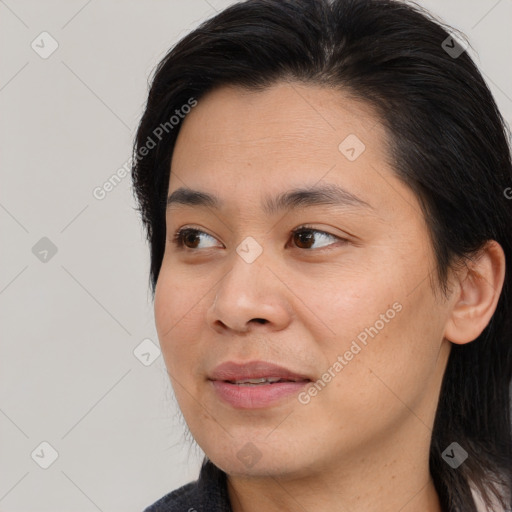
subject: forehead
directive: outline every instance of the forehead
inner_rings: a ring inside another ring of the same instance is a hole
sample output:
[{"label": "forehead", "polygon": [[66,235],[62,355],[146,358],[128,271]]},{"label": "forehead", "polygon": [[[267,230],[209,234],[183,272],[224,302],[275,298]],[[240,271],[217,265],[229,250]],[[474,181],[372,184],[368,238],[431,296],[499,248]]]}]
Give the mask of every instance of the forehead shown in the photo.
[{"label": "forehead", "polygon": [[[173,159],[180,159],[182,150],[187,150],[194,146],[195,154],[203,157],[205,152],[216,153],[223,151],[235,154],[241,150],[248,152],[252,149],[252,158],[261,153],[273,153],[275,157],[286,151],[286,157],[306,155],[316,158],[321,156],[332,159],[338,156],[339,150],[338,145],[349,135],[354,135],[376,150],[385,134],[377,117],[370,106],[349,96],[338,89],[292,83],[278,83],[261,91],[254,91],[231,86],[219,87],[201,98],[197,105],[185,119],[178,138]],[[194,154],[187,154],[188,159],[193,158]]]},{"label": "forehead", "polygon": [[291,83],[278,83],[262,91],[252,91],[230,86],[216,89],[199,100],[197,105],[184,120],[176,143],[171,165],[169,194],[182,187],[205,191],[216,191],[228,201],[251,201],[255,198],[274,196],[287,190],[316,185],[337,185],[377,208],[387,202],[389,207],[396,207],[396,199],[389,197],[401,189],[402,196],[413,194],[397,178],[390,164],[386,148],[387,135],[376,114],[370,106],[338,89]]}]

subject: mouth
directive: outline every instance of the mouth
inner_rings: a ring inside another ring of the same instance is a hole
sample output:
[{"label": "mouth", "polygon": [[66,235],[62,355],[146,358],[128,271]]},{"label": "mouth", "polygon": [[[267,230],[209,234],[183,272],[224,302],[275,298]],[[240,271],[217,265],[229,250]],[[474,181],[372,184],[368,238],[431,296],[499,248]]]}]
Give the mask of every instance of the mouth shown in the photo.
[{"label": "mouth", "polygon": [[209,376],[210,380],[231,382],[232,383],[244,383],[255,384],[274,383],[280,381],[294,382],[307,380],[311,380],[309,376],[276,364],[264,361],[251,361],[243,363],[238,363],[231,361],[227,361],[215,367]]},{"label": "mouth", "polygon": [[307,376],[281,366],[261,361],[252,361],[247,363],[226,362],[216,367],[209,377],[217,398],[235,408],[242,409],[258,409],[281,405],[285,399],[297,394],[312,380]]},{"label": "mouth", "polygon": [[259,378],[238,380],[228,380],[222,381],[242,386],[258,386],[266,384],[273,384],[287,382],[305,382],[310,380],[308,379],[286,379],[275,377],[263,377]]}]

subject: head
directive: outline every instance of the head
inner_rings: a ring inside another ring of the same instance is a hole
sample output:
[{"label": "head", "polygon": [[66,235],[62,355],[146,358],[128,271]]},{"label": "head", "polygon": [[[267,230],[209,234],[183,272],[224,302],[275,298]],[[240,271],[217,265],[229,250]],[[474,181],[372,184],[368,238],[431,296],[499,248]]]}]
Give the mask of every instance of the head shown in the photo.
[{"label": "head", "polygon": [[[156,323],[164,358],[181,410],[193,436],[209,458],[230,475],[319,473],[343,460],[350,464],[398,443],[424,452],[442,504],[474,511],[468,483],[473,483],[483,494],[511,484],[510,386],[512,369],[510,274],[504,264],[511,259],[512,204],[503,192],[512,184],[512,169],[506,129],[490,92],[466,51],[454,59],[442,46],[450,31],[418,9],[391,0],[301,1],[251,0],[226,9],[180,41],[158,65],[136,138],[133,173],[135,188],[150,245]],[[211,382],[217,364],[254,360],[276,363],[311,381],[271,407],[235,408],[219,399]],[[469,456],[454,472],[441,455],[455,440]],[[249,450],[259,463],[244,465],[243,454]]]}]

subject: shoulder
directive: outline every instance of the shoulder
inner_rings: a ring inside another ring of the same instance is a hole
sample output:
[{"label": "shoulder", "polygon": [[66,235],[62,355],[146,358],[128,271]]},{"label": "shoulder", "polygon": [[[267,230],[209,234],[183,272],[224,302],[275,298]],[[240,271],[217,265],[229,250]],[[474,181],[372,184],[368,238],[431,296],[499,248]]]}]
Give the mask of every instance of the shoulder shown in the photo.
[{"label": "shoulder", "polygon": [[191,482],[167,494],[145,509],[143,512],[193,512],[198,509],[200,497],[197,486],[197,482]]},{"label": "shoulder", "polygon": [[231,512],[231,509],[227,492],[226,481],[226,474],[207,459],[206,458],[203,462],[198,480],[189,483],[175,490],[164,496],[144,510],[143,512]]}]

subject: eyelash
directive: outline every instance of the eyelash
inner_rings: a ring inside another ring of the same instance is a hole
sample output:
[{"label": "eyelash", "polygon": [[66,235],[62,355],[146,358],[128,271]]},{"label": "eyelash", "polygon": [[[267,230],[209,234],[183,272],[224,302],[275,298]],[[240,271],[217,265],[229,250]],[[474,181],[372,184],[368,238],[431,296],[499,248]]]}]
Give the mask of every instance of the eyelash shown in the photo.
[{"label": "eyelash", "polygon": [[[185,246],[183,240],[185,234],[190,233],[196,233],[205,234],[210,237],[215,238],[211,235],[201,230],[195,228],[185,227],[180,229],[172,236],[172,241],[178,248],[194,252],[199,249],[190,248]],[[313,232],[322,234],[345,243],[349,241],[345,239],[305,224],[296,228],[290,232],[290,238],[301,232]],[[334,243],[317,249],[302,249],[307,251],[329,250]],[[303,248],[298,247],[299,250]]]}]

